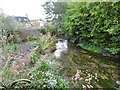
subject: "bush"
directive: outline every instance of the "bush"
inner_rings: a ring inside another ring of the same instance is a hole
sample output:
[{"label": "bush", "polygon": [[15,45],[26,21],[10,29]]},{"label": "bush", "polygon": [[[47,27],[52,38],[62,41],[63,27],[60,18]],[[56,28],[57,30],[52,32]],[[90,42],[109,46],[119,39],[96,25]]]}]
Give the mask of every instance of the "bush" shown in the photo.
[{"label": "bush", "polygon": [[40,37],[35,45],[37,46],[36,51],[35,49],[36,54],[42,53],[40,54],[45,54],[46,49],[47,50],[51,52],[54,50],[55,50],[55,44],[56,38],[52,36],[53,37],[50,36],[44,35]]},{"label": "bush", "polygon": [[[106,2],[108,3],[102,2],[87,2],[89,3],[83,2],[76,2],[74,3],[68,3],[68,8],[66,13],[62,21],[63,30],[62,30],[66,37],[75,43],[79,44],[83,43],[83,41],[87,43],[87,45],[91,45],[96,46],[102,48],[109,48],[111,49],[109,49],[112,54],[118,54],[116,53],[120,51],[118,49],[120,45],[120,39],[119,41],[120,35],[120,25],[119,20],[120,16],[119,15],[120,3],[118,2]],[[112,49],[110,48],[114,48],[114,50]],[[116,49],[118,50],[115,50]]]},{"label": "bush", "polygon": [[40,30],[40,34],[41,33],[44,35],[47,33],[45,29],[46,28],[41,28]]},{"label": "bush", "polygon": [[47,31],[50,32],[51,37],[52,36],[56,34],[57,32],[57,25],[53,24],[55,23],[49,22],[48,22],[46,26]]},{"label": "bush", "polygon": [[[0,14],[0,22],[1,20],[0,24],[0,28],[2,36],[2,37],[6,36],[6,43],[10,42],[11,40],[12,38],[13,40],[12,36],[14,31],[17,30],[18,26],[19,28],[19,23],[15,21],[13,17],[9,16],[5,16],[3,13],[1,16]],[[0,39],[2,39],[1,37]]]}]

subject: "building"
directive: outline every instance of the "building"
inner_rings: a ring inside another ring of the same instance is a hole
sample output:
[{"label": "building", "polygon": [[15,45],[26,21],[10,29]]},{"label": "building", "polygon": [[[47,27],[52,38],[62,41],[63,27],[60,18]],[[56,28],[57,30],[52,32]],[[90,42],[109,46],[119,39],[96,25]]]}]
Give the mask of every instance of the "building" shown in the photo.
[{"label": "building", "polygon": [[15,20],[20,23],[23,27],[31,27],[31,23],[28,17],[15,16],[14,15]]}]

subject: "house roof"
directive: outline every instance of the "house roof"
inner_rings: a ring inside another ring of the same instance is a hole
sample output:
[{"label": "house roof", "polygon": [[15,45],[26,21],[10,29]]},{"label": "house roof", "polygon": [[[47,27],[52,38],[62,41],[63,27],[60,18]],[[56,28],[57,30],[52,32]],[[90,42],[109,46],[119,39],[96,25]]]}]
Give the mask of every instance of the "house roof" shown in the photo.
[{"label": "house roof", "polygon": [[25,23],[30,23],[30,22],[29,18],[25,17],[16,16],[18,17],[14,17],[18,22]]}]

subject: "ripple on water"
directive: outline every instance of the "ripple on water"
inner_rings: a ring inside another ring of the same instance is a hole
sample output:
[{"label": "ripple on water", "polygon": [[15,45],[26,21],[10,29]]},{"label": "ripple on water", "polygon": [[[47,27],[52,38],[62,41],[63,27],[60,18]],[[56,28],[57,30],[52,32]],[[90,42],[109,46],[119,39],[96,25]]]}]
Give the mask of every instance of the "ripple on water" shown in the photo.
[{"label": "ripple on water", "polygon": [[67,40],[62,39],[58,39],[58,42],[56,44],[56,52],[55,50],[54,55],[56,58],[60,58],[62,54],[62,53],[66,53],[68,49],[68,44]]}]

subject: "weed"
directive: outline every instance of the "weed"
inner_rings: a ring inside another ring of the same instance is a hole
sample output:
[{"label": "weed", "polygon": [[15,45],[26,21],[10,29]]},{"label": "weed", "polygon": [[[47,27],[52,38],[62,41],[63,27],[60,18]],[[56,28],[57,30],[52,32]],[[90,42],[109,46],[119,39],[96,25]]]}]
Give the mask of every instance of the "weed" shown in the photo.
[{"label": "weed", "polygon": [[19,50],[19,48],[18,44],[14,44],[12,48],[13,51]]},{"label": "weed", "polygon": [[33,50],[31,57],[31,62],[34,63],[38,60],[37,55]]},{"label": "weed", "polygon": [[45,28],[41,28],[40,30],[40,34],[41,32],[44,36],[46,33]]},{"label": "weed", "polygon": [[12,45],[8,45],[4,46],[4,51],[9,52],[7,53],[11,52],[16,51],[20,49],[18,45],[19,44],[14,44]]}]

